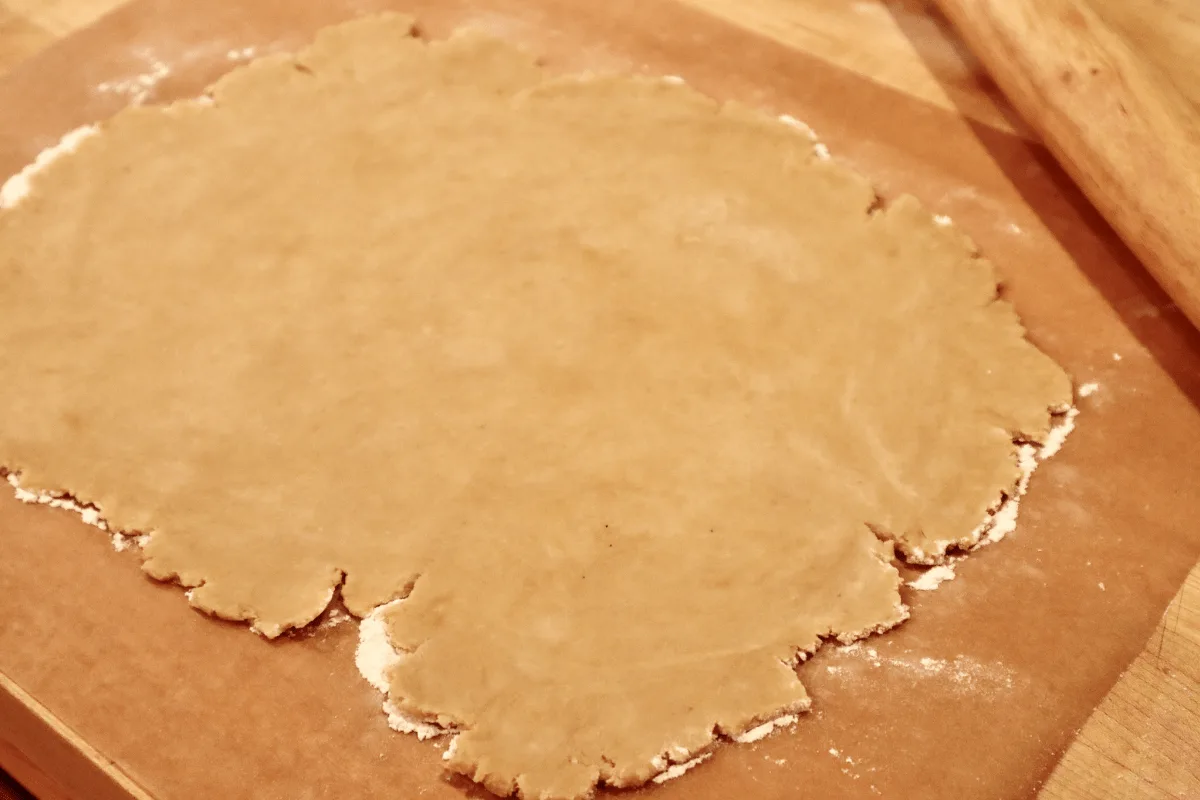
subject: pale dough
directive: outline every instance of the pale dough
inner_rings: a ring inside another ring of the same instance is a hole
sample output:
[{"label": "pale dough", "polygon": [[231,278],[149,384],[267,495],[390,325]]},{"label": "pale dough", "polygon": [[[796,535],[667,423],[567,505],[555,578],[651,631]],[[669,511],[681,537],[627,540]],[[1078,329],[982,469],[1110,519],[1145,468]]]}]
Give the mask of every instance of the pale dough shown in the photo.
[{"label": "pale dough", "polygon": [[792,664],[823,637],[855,638],[903,620],[891,540],[911,559],[936,563],[952,545],[969,545],[986,513],[1019,479],[1014,439],[1040,442],[1071,395],[1067,376],[1027,341],[988,264],[908,197],[881,209],[864,179],[814,155],[809,137],[740,105],[720,105],[673,81],[604,77],[549,78],[512,47],[470,34],[425,45],[395,16],[331,29],[297,57],[269,57],[231,74],[212,89],[214,103],[126,109],[43,173],[30,196],[0,217],[0,465],[19,471],[23,486],[95,502],[113,529],[150,531],[144,569],[192,588],[193,605],[273,636],[318,616],[338,585],[355,615],[411,591],[389,616],[392,643],[411,652],[390,672],[391,699],[404,714],[461,730],[448,765],[502,794],[562,798],[584,795],[597,783],[631,787],[709,747],[715,732],[732,736],[809,702]]}]

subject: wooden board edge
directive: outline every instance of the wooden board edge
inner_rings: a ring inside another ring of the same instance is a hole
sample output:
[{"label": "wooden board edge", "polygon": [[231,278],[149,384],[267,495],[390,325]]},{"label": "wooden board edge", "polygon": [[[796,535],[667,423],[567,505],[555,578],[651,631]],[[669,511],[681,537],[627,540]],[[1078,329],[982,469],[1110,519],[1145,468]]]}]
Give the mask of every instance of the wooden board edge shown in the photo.
[{"label": "wooden board edge", "polygon": [[41,800],[154,800],[151,795],[32,696],[4,674],[0,675],[0,766]]}]

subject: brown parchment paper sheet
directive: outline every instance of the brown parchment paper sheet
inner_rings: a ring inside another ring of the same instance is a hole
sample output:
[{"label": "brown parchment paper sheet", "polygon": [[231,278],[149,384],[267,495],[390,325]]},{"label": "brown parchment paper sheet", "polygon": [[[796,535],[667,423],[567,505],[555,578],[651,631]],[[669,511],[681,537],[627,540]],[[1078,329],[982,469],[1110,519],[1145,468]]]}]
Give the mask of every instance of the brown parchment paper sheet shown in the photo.
[{"label": "brown parchment paper sheet", "polygon": [[[415,13],[432,36],[468,21],[523,42],[563,68],[622,68],[681,75],[704,91],[791,114],[811,124],[834,153],[891,195],[909,191],[965,229],[993,260],[1034,341],[1082,382],[1098,382],[1098,392],[1080,401],[1079,427],[1061,454],[1043,466],[1022,506],[1018,532],[959,566],[957,580],[932,593],[908,593],[915,619],[873,644],[877,657],[833,653],[802,669],[815,709],[795,730],[751,745],[721,748],[709,766],[652,791],[656,797],[794,796],[871,797],[1029,796],[1088,712],[1139,648],[1198,552],[1196,478],[1200,476],[1200,337],[1184,323],[1112,234],[1038,147],[956,117],[668,2],[618,2],[595,8],[563,0],[496,0],[490,3],[418,2],[209,2],[158,0],[135,4],[21,68],[0,87],[0,175],[12,173],[71,127],[109,115],[130,98],[97,85],[150,71],[156,60],[170,68],[149,99],[184,97],[232,66],[228,50],[294,48],[321,25],[386,7]],[[174,589],[140,577],[134,556],[113,553],[105,537],[62,512],[25,506],[0,497],[0,670],[155,797],[461,796],[478,790],[437,778],[438,750],[386,730],[376,695],[353,668],[354,628],[344,625],[274,644],[189,611]],[[982,678],[968,682],[917,668],[922,657],[966,665]]]}]

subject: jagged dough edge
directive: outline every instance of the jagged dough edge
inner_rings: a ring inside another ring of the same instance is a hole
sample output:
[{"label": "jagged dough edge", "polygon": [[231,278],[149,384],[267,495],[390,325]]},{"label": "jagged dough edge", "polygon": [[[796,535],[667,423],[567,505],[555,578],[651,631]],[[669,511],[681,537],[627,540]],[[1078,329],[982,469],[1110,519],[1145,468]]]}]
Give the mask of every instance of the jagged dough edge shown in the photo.
[{"label": "jagged dough edge", "polygon": [[[1014,442],[1022,473],[1015,485],[1002,492],[982,523],[961,539],[935,542],[930,552],[915,548],[896,552],[905,562],[932,566],[946,563],[948,552],[957,549],[970,552],[1001,539],[1015,527],[1019,501],[1027,490],[1031,476],[1041,462],[1056,454],[1074,427],[1076,407],[1049,409],[1056,421],[1044,443]],[[360,622],[360,639],[355,662],[366,680],[385,695],[383,709],[393,730],[416,735],[420,740],[458,733],[455,729],[406,715],[387,698],[387,672],[404,657],[388,643],[383,614],[403,598],[378,606]],[[715,730],[707,746],[690,751],[678,746],[669,748],[649,762],[658,773],[652,780],[658,783],[677,777],[708,758],[714,745],[723,737],[741,743],[754,742],[777,729],[795,724],[798,712],[807,711],[812,702],[808,700],[794,708],[784,709],[774,717],[752,721],[745,730],[727,736]],[[84,522],[111,533],[115,549],[144,545],[153,532],[112,530],[97,506],[64,493],[55,493],[22,488],[19,471],[0,467],[0,476],[8,480],[20,501],[62,508],[78,513]],[[0,188],[0,209],[11,208],[30,194],[35,176],[56,160],[73,152],[80,142],[102,131],[92,124],[70,132]],[[897,608],[897,619],[866,630],[835,635],[837,642],[848,644],[894,627],[909,617],[909,609],[901,602]],[[829,152],[808,126],[786,113],[777,119],[811,141],[815,159],[829,160]],[[198,106],[215,111],[221,106],[212,95],[220,80],[198,97],[176,104]],[[797,651],[791,663],[794,668],[821,648],[823,640],[810,649]],[[285,60],[299,65],[309,51],[308,47]],[[251,629],[271,639],[283,631],[262,631],[249,619]],[[686,83],[676,75],[661,79],[670,84]],[[935,217],[935,224],[944,227],[951,225],[949,218]],[[443,757],[449,759],[456,741],[452,739]],[[337,591],[336,585],[330,589],[330,603]]]}]

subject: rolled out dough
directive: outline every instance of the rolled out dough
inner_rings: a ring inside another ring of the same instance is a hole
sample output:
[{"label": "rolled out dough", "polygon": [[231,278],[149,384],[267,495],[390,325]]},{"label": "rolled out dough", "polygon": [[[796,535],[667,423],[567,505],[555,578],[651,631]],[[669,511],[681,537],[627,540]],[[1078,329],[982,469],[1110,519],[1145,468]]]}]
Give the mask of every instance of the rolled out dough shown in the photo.
[{"label": "rolled out dough", "polygon": [[501,794],[573,799],[597,785],[633,786],[729,737],[809,703],[792,666],[826,636],[849,640],[903,621],[892,551],[929,564],[978,537],[979,522],[1020,477],[1013,440],[1044,441],[1054,408],[1070,404],[1068,377],[1027,341],[988,264],[908,197],[882,207],[863,178],[814,156],[810,138],[740,105],[720,105],[675,82],[626,77],[549,78],[512,47],[471,34],[428,45],[413,37],[409,21],[391,16],[330,29],[297,57],[268,57],[230,74],[211,90],[213,102],[125,110],[41,174],[28,197],[0,215],[0,460],[29,490],[66,493],[96,505],[113,529],[150,532],[143,567],[156,578],[183,583],[196,607],[274,636],[315,619],[338,586],[355,615],[410,592],[387,613],[391,643],[408,653],[389,672],[391,703],[405,715],[460,731],[448,764]]}]

